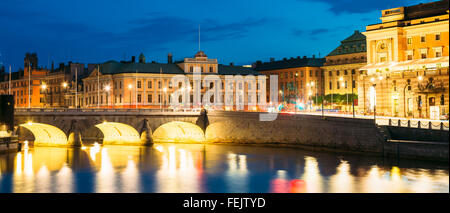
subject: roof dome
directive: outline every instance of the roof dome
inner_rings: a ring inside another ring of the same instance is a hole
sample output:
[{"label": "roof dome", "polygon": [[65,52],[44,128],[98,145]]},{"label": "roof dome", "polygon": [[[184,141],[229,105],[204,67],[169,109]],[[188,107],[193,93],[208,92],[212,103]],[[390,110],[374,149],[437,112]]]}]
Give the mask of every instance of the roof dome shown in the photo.
[{"label": "roof dome", "polygon": [[202,51],[200,51],[196,53],[195,55],[196,59],[198,57],[207,57],[205,53]]}]

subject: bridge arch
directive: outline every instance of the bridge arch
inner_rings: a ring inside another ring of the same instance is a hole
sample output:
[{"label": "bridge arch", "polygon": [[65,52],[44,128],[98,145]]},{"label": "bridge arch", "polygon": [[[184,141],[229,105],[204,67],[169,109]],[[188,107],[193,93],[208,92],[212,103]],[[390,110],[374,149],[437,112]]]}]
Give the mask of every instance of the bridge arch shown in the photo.
[{"label": "bridge arch", "polygon": [[162,125],[155,130],[153,134],[153,141],[156,142],[204,142],[205,138],[203,130],[195,124],[187,122],[173,121],[174,122],[169,122]]},{"label": "bridge arch", "polygon": [[34,142],[34,146],[66,146],[68,143],[67,137],[65,133],[60,129],[59,128],[52,125],[40,123],[27,122],[27,123],[19,125],[19,126],[24,128],[28,130],[32,133],[35,138]]},{"label": "bridge arch", "polygon": [[103,134],[103,144],[106,145],[139,145],[141,144],[141,140],[139,132],[133,127],[129,125],[121,123],[115,122],[104,122],[99,124],[95,125]]}]

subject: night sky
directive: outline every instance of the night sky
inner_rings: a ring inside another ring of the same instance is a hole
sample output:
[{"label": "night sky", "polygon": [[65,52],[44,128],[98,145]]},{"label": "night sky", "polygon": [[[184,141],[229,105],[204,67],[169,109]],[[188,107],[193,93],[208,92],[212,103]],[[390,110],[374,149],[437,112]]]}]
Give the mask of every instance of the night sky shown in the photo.
[{"label": "night sky", "polygon": [[217,58],[219,63],[226,64],[233,62],[239,65],[250,64],[257,60],[268,61],[271,56],[278,60],[284,57],[309,56],[314,55],[323,57],[339,45],[340,41],[351,35],[356,30],[365,31],[365,25],[379,23],[382,9],[425,3],[430,0],[370,0],[366,1],[340,0],[286,0],[282,1],[258,0],[180,0],[164,1],[132,0],[128,1],[94,0],[63,1],[59,0],[1,0],[0,5],[0,65],[11,66],[13,71],[23,67],[23,59],[26,52],[37,52],[39,59],[39,66],[50,67],[53,60],[56,66],[61,62],[101,63],[110,60],[129,60],[132,55],[138,56],[142,51],[148,61],[166,62],[167,53],[172,52],[175,61],[192,56],[198,51],[198,27],[201,26],[201,49],[211,58]]}]

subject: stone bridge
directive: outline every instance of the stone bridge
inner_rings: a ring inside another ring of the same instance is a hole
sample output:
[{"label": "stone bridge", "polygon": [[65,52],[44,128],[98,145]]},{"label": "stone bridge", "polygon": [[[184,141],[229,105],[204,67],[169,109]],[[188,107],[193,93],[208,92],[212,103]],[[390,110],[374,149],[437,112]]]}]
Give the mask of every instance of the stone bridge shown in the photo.
[{"label": "stone bridge", "polygon": [[78,146],[96,141],[100,143],[108,144],[145,145],[155,142],[184,142],[250,144],[273,144],[302,145],[322,148],[339,149],[348,151],[381,152],[384,140],[372,120],[292,114],[285,113],[279,114],[275,121],[259,121],[259,112],[208,111],[204,116],[199,112],[166,112],[142,110],[107,111],[85,110],[35,110],[16,110],[15,117],[15,123],[20,140],[27,140],[34,141],[35,145],[50,146]]}]

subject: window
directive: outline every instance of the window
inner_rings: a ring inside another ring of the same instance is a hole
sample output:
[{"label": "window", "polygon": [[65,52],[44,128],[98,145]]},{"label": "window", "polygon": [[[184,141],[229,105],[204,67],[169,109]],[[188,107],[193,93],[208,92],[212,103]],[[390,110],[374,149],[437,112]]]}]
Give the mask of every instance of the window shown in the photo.
[{"label": "window", "polygon": [[435,40],[440,40],[441,37],[440,34],[436,34],[435,36]]},{"label": "window", "polygon": [[407,60],[413,60],[413,51],[411,50],[407,51],[406,52],[406,56]]},{"label": "window", "polygon": [[442,57],[442,47],[434,47],[433,49],[435,53],[435,57]]},{"label": "window", "polygon": [[158,98],[158,103],[161,103],[161,95],[159,93]]},{"label": "window", "polygon": [[301,77],[304,77],[304,74],[302,69],[300,72]]},{"label": "window", "polygon": [[329,71],[329,75],[331,78],[332,74],[332,71]]},{"label": "window", "polygon": [[318,77],[318,71],[316,69],[315,73],[315,77]]},{"label": "window", "polygon": [[212,73],[213,71],[213,67],[211,67],[213,66],[209,67],[209,72]]},{"label": "window", "polygon": [[407,40],[407,44],[410,44],[408,45],[412,44],[412,37],[408,37]]},{"label": "window", "polygon": [[348,74],[347,70],[344,70],[344,75],[348,75]]},{"label": "window", "polygon": [[356,81],[354,79],[352,82],[352,88],[356,88]]},{"label": "window", "polygon": [[193,73],[191,72],[193,72],[193,67],[191,65],[189,68],[189,72]]},{"label": "window", "polygon": [[420,50],[421,54],[421,59],[423,59],[427,58],[427,49],[422,49]]},{"label": "window", "polygon": [[339,76],[340,73],[338,69],[336,72],[336,76]]},{"label": "window", "polygon": [[426,42],[426,37],[425,36],[421,36],[421,42]]},{"label": "window", "polygon": [[149,89],[153,88],[152,87],[152,81],[148,81],[148,85],[147,83]]},{"label": "window", "polygon": [[309,71],[309,76],[312,77],[312,70]]},{"label": "window", "polygon": [[329,89],[332,90],[332,82],[330,80],[329,85]]},{"label": "window", "polygon": [[345,81],[345,89],[347,89],[347,81]]},{"label": "window", "polygon": [[337,84],[337,89],[340,89],[340,85],[338,81]]},{"label": "window", "polygon": [[137,97],[138,103],[141,103],[142,97],[141,99],[141,94],[138,94]]},{"label": "window", "polygon": [[137,81],[137,88],[141,88],[141,81]]},{"label": "window", "polygon": [[122,89],[122,81],[120,81],[119,84],[119,88]]},{"label": "window", "polygon": [[293,78],[293,72],[290,72],[290,78]]},{"label": "window", "polygon": [[158,89],[161,89],[162,85],[162,82],[160,81],[158,81]]}]

